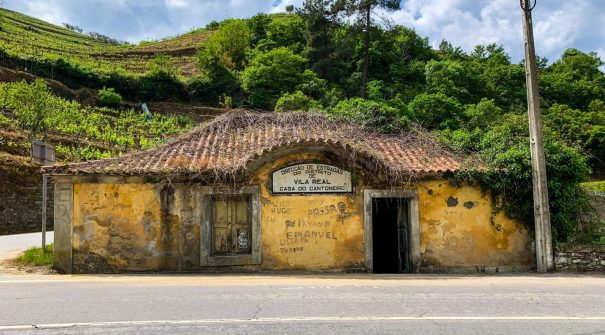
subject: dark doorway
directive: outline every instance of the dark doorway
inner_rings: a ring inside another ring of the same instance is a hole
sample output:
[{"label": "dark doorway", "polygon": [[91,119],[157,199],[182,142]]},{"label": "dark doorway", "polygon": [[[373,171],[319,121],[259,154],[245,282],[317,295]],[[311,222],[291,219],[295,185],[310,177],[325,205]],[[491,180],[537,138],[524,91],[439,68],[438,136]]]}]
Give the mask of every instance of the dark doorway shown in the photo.
[{"label": "dark doorway", "polygon": [[402,273],[409,272],[410,267],[408,253],[409,248],[408,219],[408,203],[407,199],[401,198],[372,198],[372,221],[373,255],[373,273]]}]

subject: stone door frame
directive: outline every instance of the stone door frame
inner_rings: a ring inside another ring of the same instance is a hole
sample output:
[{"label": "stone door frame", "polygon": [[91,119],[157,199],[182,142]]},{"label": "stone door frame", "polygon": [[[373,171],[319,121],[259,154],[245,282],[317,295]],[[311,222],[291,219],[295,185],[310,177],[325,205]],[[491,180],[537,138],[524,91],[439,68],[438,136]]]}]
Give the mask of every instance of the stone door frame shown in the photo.
[{"label": "stone door frame", "polygon": [[372,211],[372,200],[375,198],[400,198],[408,200],[409,226],[409,253],[411,268],[411,273],[418,273],[420,265],[420,235],[419,214],[418,189],[395,188],[390,189],[364,189],[364,241],[365,248],[364,253],[365,259],[364,263],[366,270],[373,273],[373,244]]}]

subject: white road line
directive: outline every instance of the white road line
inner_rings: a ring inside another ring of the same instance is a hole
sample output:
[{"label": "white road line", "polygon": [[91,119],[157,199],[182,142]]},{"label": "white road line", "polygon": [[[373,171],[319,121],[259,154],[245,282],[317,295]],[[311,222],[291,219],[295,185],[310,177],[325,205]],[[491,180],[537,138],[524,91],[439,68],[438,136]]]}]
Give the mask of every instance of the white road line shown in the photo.
[{"label": "white road line", "polygon": [[95,327],[122,326],[167,325],[185,325],[208,324],[251,323],[270,323],[293,322],[318,321],[346,322],[347,321],[486,321],[584,321],[605,321],[605,316],[422,316],[387,316],[335,317],[318,317],[296,317],[274,318],[242,319],[211,319],[189,320],[163,320],[129,321],[99,322],[66,323],[0,326],[0,330],[46,329],[76,327]]},{"label": "white road line", "polygon": [[62,282],[64,281],[50,280],[37,280],[33,279],[35,280],[0,280],[0,284],[12,284],[31,283],[43,283]]}]

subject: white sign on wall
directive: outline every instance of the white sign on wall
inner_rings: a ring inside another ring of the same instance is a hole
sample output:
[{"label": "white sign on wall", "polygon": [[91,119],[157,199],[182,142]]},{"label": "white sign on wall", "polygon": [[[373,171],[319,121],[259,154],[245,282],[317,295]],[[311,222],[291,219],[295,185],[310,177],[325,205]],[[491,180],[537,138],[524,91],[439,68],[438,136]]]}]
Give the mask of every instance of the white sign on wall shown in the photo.
[{"label": "white sign on wall", "polygon": [[352,184],[350,172],[331,165],[321,164],[298,164],[277,170],[272,173],[272,189],[273,193],[343,193],[352,192]]}]

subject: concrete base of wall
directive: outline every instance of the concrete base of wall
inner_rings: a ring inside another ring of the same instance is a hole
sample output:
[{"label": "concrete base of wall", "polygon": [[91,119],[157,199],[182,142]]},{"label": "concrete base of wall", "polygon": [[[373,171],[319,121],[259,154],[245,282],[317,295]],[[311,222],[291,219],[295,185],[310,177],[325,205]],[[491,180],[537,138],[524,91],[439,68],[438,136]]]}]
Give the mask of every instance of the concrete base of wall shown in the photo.
[{"label": "concrete base of wall", "polygon": [[531,272],[532,268],[529,266],[455,266],[453,267],[424,267],[420,269],[420,273],[438,273],[461,274],[484,273],[498,273]]}]

